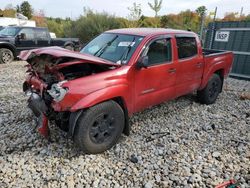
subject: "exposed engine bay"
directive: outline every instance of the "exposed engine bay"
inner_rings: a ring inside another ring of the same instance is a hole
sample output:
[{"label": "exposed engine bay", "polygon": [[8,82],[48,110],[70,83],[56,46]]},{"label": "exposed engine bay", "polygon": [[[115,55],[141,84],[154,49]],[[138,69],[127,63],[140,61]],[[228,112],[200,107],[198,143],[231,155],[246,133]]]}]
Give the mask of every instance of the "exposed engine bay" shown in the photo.
[{"label": "exposed engine bay", "polygon": [[27,69],[28,67],[26,80],[23,85],[23,90],[29,98],[28,101],[28,106],[33,112],[37,119],[38,130],[43,136],[48,137],[48,122],[52,120],[64,131],[68,131],[69,127],[69,123],[70,111],[55,111],[52,107],[52,103],[56,103],[61,101],[64,97],[68,91],[68,88],[63,87],[62,84],[71,80],[89,76],[104,72],[115,69],[118,66],[110,62],[105,62],[104,60],[94,57],[88,56],[83,54],[75,53],[56,48],[55,47],[55,52],[60,54],[53,55],[45,48],[41,50],[47,51],[45,53],[39,54],[39,51],[33,50],[38,53],[33,53],[33,51],[24,51],[21,53],[20,58],[28,62]]},{"label": "exposed engine bay", "polygon": [[34,73],[48,85],[48,89],[50,88],[52,84],[65,80],[71,80],[103,72],[113,69],[114,67],[107,65],[103,64],[103,65],[91,63],[86,62],[86,61],[68,57],[64,57],[56,58],[50,55],[43,55],[41,56],[35,57],[31,59],[28,61],[31,66],[30,65],[29,71]]}]

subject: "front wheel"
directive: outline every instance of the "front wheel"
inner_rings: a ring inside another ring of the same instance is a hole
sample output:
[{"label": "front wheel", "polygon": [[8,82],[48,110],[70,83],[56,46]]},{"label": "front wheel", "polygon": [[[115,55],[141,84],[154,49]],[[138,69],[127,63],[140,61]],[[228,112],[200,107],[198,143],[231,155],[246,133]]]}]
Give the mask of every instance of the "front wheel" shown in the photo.
[{"label": "front wheel", "polygon": [[221,91],[222,83],[222,81],[219,75],[215,74],[213,74],[213,75],[209,80],[206,86],[203,90],[197,92],[198,100],[203,104],[213,104],[216,100],[218,96]]},{"label": "front wheel", "polygon": [[116,144],[118,140],[122,133],[124,127],[125,121],[123,109],[120,106],[120,105],[113,101],[106,101],[90,108],[84,112],[82,114],[78,119],[76,124],[76,128],[74,132],[73,140],[77,147],[84,152],[89,154],[93,154],[100,153],[111,148],[112,146]]},{"label": "front wheel", "polygon": [[6,48],[1,48],[0,51],[0,64],[3,63],[10,63],[14,60],[14,56],[12,51]]}]

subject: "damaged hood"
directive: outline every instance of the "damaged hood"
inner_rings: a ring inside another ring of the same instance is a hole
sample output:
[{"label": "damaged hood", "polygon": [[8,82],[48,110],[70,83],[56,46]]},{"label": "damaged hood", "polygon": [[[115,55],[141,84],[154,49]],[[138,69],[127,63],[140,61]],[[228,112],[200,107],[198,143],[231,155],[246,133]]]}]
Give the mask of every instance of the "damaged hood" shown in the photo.
[{"label": "damaged hood", "polygon": [[81,60],[97,64],[104,64],[114,66],[122,66],[118,64],[112,62],[89,54],[85,54],[78,52],[71,51],[60,47],[46,47],[44,48],[35,49],[31,50],[21,51],[20,55],[18,57],[22,60],[30,62],[29,61],[29,60],[35,57],[37,57],[41,55],[50,55],[56,58],[64,58],[62,57],[69,58],[73,58],[77,60]]}]

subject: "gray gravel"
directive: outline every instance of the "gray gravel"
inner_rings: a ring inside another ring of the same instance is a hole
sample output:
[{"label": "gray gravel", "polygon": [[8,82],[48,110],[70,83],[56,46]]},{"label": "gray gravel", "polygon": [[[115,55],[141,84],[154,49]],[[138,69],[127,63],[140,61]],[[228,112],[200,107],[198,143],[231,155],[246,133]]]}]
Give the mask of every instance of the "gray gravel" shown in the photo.
[{"label": "gray gravel", "polygon": [[0,65],[0,187],[144,187],[148,188],[155,187],[212,187],[231,178],[240,183],[242,188],[250,187],[250,100],[240,100],[239,96],[241,92],[250,91],[250,82],[227,78],[224,92],[220,95],[216,103],[209,106],[197,103],[193,94],[157,106],[135,115],[131,118],[132,132],[129,137],[122,137],[118,144],[110,150],[102,154],[96,155],[86,155],[78,153],[71,140],[67,139],[66,134],[53,125],[51,127],[52,141],[49,142],[41,137],[34,129],[35,124],[31,113],[26,106],[26,98],[22,92],[22,84],[25,74],[24,62],[15,62],[9,65]]}]

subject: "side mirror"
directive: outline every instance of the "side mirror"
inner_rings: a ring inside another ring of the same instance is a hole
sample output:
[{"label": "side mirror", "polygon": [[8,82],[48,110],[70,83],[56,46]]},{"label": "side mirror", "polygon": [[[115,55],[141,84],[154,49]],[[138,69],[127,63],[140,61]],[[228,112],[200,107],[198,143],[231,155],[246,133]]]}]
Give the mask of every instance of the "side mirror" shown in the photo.
[{"label": "side mirror", "polygon": [[148,56],[144,56],[140,58],[137,63],[136,66],[138,69],[145,68],[147,68],[149,64],[149,61]]},{"label": "side mirror", "polygon": [[26,39],[26,34],[24,33],[20,33],[22,34],[17,35],[17,37],[20,41],[21,38],[22,40]]}]

